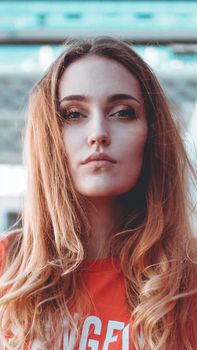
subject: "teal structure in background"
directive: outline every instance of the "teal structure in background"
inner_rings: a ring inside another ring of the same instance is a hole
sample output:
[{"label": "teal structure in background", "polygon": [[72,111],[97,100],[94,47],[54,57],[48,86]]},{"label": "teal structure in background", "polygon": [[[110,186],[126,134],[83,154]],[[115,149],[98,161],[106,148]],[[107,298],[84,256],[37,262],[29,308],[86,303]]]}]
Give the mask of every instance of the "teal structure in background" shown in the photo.
[{"label": "teal structure in background", "polygon": [[0,2],[0,73],[19,71],[20,72],[41,71],[57,56],[61,49],[61,44],[68,38],[90,37],[96,35],[113,35],[134,44],[136,51],[154,68],[160,70],[168,63],[178,67],[185,67],[190,70],[197,70],[197,0],[184,1],[176,0],[108,0],[64,0],[53,1],[45,0],[14,1],[8,0]]},{"label": "teal structure in background", "polygon": [[47,42],[60,43],[65,37],[70,36],[78,37],[102,34],[118,35],[127,40],[134,40],[138,42],[146,42],[150,40],[161,42],[173,42],[178,41],[193,42],[197,42],[197,2],[189,0],[187,1],[161,1],[157,0],[153,1],[142,1],[138,0],[122,1],[81,1],[70,0],[58,1],[0,1],[0,43],[27,42]]},{"label": "teal structure in background", "polygon": [[[58,56],[62,49],[62,45],[46,44],[48,45],[0,45],[0,74],[9,73],[7,74],[25,73],[36,72],[40,73],[46,69],[54,59]],[[169,68],[180,69],[187,69],[188,72],[197,73],[197,45],[191,44],[187,45],[187,46],[179,44],[173,45],[152,45],[149,44],[145,45],[133,45],[134,50],[145,60],[146,60],[153,69],[160,72],[168,67]]]}]

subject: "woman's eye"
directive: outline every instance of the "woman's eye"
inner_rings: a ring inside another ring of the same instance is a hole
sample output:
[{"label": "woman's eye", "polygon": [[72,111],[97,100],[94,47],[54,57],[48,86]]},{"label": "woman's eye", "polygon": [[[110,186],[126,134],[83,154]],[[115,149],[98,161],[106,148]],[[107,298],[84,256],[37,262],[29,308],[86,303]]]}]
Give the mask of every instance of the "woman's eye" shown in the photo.
[{"label": "woman's eye", "polygon": [[115,117],[113,116],[123,119],[134,119],[136,118],[136,114],[135,110],[130,108],[125,108],[127,109],[118,110],[117,112],[110,114],[110,117]]},{"label": "woman's eye", "polygon": [[62,117],[67,120],[78,120],[84,117],[85,117],[81,112],[77,111],[65,111],[62,113]]}]

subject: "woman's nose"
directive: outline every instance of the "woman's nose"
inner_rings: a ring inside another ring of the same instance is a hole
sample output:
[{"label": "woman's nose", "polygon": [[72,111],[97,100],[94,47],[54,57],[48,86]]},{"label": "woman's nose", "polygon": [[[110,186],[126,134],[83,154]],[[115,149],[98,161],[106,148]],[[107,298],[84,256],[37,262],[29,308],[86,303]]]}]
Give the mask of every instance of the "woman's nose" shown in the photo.
[{"label": "woman's nose", "polygon": [[111,139],[109,133],[106,129],[103,123],[100,122],[90,128],[90,132],[88,138],[88,145],[90,146],[95,145],[99,146],[98,145],[106,146],[110,145],[111,141]]}]

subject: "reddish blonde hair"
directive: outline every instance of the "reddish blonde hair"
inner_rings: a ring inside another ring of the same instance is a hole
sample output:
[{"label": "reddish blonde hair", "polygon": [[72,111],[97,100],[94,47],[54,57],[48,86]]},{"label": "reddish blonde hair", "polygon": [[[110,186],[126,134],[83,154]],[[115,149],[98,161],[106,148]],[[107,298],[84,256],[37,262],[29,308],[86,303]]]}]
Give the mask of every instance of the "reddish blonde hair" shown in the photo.
[{"label": "reddish blonde hair", "polygon": [[[25,158],[28,174],[28,186],[23,215],[23,230],[17,237],[9,255],[7,265],[1,278],[0,299],[1,336],[3,340],[5,329],[11,329],[14,324],[17,331],[8,344],[9,348],[17,349],[29,339],[38,338],[47,342],[46,324],[50,326],[50,332],[59,340],[63,330],[63,320],[66,316],[73,327],[74,321],[68,306],[78,301],[80,291],[76,289],[78,267],[84,258],[86,251],[86,242],[91,230],[85,210],[84,200],[75,190],[69,172],[62,134],[63,121],[59,112],[58,99],[58,84],[65,69],[70,63],[88,55],[97,55],[117,61],[138,78],[144,99],[149,130],[141,176],[134,189],[125,196],[125,219],[123,224],[112,238],[109,254],[119,254],[125,279],[128,302],[131,311],[133,341],[136,349],[146,350],[153,349],[194,350],[197,343],[195,316],[197,294],[196,279],[196,267],[192,250],[194,239],[190,228],[188,206],[189,200],[186,182],[190,169],[190,164],[179,133],[176,127],[160,84],[146,63],[126,44],[116,39],[105,37],[99,37],[94,39],[68,42],[63,51],[44,76],[33,89],[29,101],[29,112],[25,145]],[[143,335],[143,343],[139,339],[139,326]],[[53,349],[59,346],[58,340]]]}]

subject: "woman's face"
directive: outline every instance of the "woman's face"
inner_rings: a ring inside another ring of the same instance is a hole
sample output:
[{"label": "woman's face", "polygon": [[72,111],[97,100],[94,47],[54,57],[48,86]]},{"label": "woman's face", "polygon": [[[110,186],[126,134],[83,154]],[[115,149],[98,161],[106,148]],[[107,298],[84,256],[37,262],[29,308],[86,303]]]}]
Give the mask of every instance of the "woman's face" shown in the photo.
[{"label": "woman's face", "polygon": [[142,165],[143,159],[144,148],[147,137],[147,124],[142,96],[138,80],[123,66],[114,60],[101,57],[95,55],[84,57],[70,64],[66,69],[60,81],[59,89],[60,111],[65,120],[63,128],[64,142],[70,171],[75,187],[82,195],[92,197],[109,197],[118,196],[127,192],[132,189],[139,177]]}]

